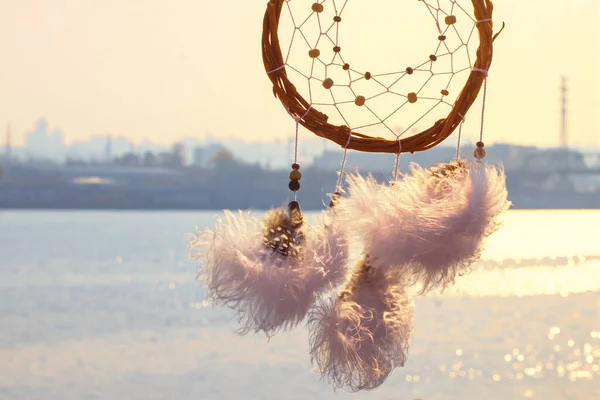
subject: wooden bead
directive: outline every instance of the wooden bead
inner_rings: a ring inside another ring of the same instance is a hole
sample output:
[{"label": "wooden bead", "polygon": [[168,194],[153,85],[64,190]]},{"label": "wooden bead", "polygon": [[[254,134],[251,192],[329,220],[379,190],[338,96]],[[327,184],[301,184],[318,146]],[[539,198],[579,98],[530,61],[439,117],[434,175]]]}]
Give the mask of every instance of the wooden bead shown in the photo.
[{"label": "wooden bead", "polygon": [[345,63],[342,68],[344,69],[342,70],[349,70],[350,66],[348,63]]},{"label": "wooden bead", "polygon": [[364,96],[360,95],[356,97],[354,102],[357,106],[361,106],[364,105],[366,100]]},{"label": "wooden bead", "polygon": [[410,75],[413,74],[414,71],[413,68],[409,67],[407,68],[406,69],[406,73]]},{"label": "wooden bead", "polygon": [[474,157],[479,160],[485,157],[486,153],[485,149],[482,147],[477,147],[474,151]]},{"label": "wooden bead", "polygon": [[302,175],[300,171],[298,170],[293,170],[290,174],[289,176],[290,180],[294,180],[297,181],[301,180]]},{"label": "wooden bead", "polygon": [[333,20],[338,23],[341,22],[342,18],[341,20],[341,17],[336,15],[337,16],[334,16]]},{"label": "wooden bead", "polygon": [[330,78],[326,78],[323,82],[323,87],[326,89],[330,89],[334,84],[333,80]]},{"label": "wooden bead", "polygon": [[318,49],[310,49],[308,53],[310,58],[316,58],[320,56],[320,50]]},{"label": "wooden bead", "polygon": [[456,16],[452,15],[450,15],[445,17],[445,23],[448,25],[456,24],[457,20]]},{"label": "wooden bead", "polygon": [[429,56],[429,59],[432,61],[437,61],[437,56],[432,54],[432,55]]},{"label": "wooden bead", "polygon": [[444,97],[445,96],[449,95],[449,91],[444,89],[442,91],[441,89],[441,93]]},{"label": "wooden bead", "polygon": [[476,144],[476,147],[481,148],[485,147],[484,146],[484,143],[480,141],[479,140]]},{"label": "wooden bead", "polygon": [[334,192],[332,196],[329,205],[329,207],[332,208],[334,207],[336,202],[341,196],[342,195],[338,192]]},{"label": "wooden bead", "polygon": [[414,103],[416,102],[418,98],[417,99],[417,94],[413,92],[412,92],[407,95],[407,96],[409,103]]},{"label": "wooden bead", "polygon": [[291,168],[295,170],[299,170],[300,168],[299,164],[295,163],[293,164],[292,164]]},{"label": "wooden bead", "polygon": [[300,185],[299,181],[293,180],[291,181],[290,181],[288,186],[291,191],[296,191],[300,189]]},{"label": "wooden bead", "polygon": [[313,3],[312,5],[312,9],[314,12],[321,13],[324,9],[323,5],[319,3]]},{"label": "wooden bead", "polygon": [[440,35],[439,37],[438,35],[438,40],[442,41],[446,40],[446,36],[444,35]]},{"label": "wooden bead", "polygon": [[339,46],[334,46],[333,49],[334,52],[339,53],[341,51],[341,47]]},{"label": "wooden bead", "polygon": [[366,80],[370,80],[372,76],[370,72],[366,72],[364,76]]}]

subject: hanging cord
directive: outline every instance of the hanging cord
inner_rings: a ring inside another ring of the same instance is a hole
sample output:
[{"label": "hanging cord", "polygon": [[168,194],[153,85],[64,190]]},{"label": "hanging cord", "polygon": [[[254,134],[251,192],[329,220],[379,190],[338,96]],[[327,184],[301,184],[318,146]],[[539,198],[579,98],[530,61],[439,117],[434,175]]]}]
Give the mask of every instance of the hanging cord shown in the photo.
[{"label": "hanging cord", "polygon": [[487,84],[487,74],[486,72],[486,77],[484,81],[483,99],[482,108],[481,122],[480,133],[479,142],[483,142],[484,121],[486,104]]},{"label": "hanging cord", "polygon": [[[292,169],[296,171],[299,170],[298,158],[299,136],[299,129],[300,121],[304,119],[308,114],[312,107],[310,105],[302,116],[298,118],[294,118],[296,126],[295,129],[295,133],[294,152]],[[293,191],[293,201],[297,201],[297,191],[299,188],[299,184],[296,179],[296,187],[290,187]],[[289,111],[288,110],[288,114],[293,117]],[[301,177],[301,174],[298,175]]]},{"label": "hanging cord", "polygon": [[458,113],[458,114],[461,118],[461,122],[459,126],[459,130],[457,139],[456,156],[456,160],[458,160],[460,156],[460,152],[461,138],[463,125],[465,121],[465,117],[462,114]]},{"label": "hanging cord", "polygon": [[402,150],[401,140],[399,138],[398,141],[398,153],[396,154],[395,163],[394,173],[393,178],[393,182],[396,182],[398,177],[399,169],[399,163],[400,157]]},{"label": "hanging cord", "polygon": [[482,163],[481,159],[485,157],[485,152],[483,140],[484,121],[486,104],[487,86],[488,71],[483,69],[473,68],[473,71],[477,71],[483,73],[485,76],[484,81],[483,94],[482,105],[481,122],[480,129],[479,140],[476,144],[476,148],[474,152],[474,155],[478,163]]},{"label": "hanging cord", "polygon": [[347,157],[347,149],[351,141],[352,135],[352,130],[350,130],[347,141],[344,147],[344,153],[340,168],[340,170],[335,190],[331,199],[329,206],[333,207],[335,202],[341,195],[342,181],[346,165]]}]

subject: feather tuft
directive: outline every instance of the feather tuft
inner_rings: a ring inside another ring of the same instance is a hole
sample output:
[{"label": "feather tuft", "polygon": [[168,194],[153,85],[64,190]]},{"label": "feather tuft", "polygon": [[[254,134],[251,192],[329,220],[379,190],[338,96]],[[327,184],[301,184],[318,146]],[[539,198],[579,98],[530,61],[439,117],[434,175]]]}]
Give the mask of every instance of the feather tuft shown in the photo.
[{"label": "feather tuft", "polygon": [[421,283],[423,294],[435,288],[444,288],[453,283],[457,275],[467,273],[470,267],[480,256],[483,240],[499,228],[499,215],[509,208],[504,172],[492,165],[457,160],[444,164],[439,164],[429,168],[423,168],[413,165],[410,174],[405,175],[402,180],[389,186],[379,185],[371,178],[366,179],[354,176],[349,178],[349,196],[340,202],[339,208],[344,222],[364,245],[364,250],[376,263],[406,276],[408,284]]},{"label": "feather tuft", "polygon": [[246,212],[224,212],[224,219],[216,221],[214,230],[198,231],[190,237],[190,256],[201,261],[198,272],[198,278],[206,281],[209,293],[215,303],[233,308],[241,325],[238,334],[263,331],[269,336],[278,330],[287,330],[296,326],[306,315],[318,294],[343,280],[348,256],[347,243],[338,224],[321,222],[315,229],[304,225],[301,214],[279,208],[268,211],[263,221]]},{"label": "feather tuft", "polygon": [[402,284],[398,278],[388,273],[384,269],[372,267],[367,260],[362,260],[355,268],[350,279],[335,299],[321,300],[311,312],[309,319],[309,326],[311,345],[310,353],[313,364],[316,363],[321,373],[336,387],[343,387],[351,391],[375,389],[383,383],[394,368],[405,365],[412,331],[412,310]]}]

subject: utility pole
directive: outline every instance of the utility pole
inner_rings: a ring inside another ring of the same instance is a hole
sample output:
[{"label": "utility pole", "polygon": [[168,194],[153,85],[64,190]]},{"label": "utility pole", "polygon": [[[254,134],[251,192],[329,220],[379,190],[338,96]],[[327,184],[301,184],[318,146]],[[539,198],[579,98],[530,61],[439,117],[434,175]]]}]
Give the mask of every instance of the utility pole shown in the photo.
[{"label": "utility pole", "polygon": [[562,77],[561,96],[561,121],[560,136],[559,138],[561,147],[566,148],[568,147],[568,142],[567,119],[567,81],[565,76]]},{"label": "utility pole", "polygon": [[106,140],[105,155],[106,162],[110,164],[112,161],[112,137],[110,134],[106,136]]}]

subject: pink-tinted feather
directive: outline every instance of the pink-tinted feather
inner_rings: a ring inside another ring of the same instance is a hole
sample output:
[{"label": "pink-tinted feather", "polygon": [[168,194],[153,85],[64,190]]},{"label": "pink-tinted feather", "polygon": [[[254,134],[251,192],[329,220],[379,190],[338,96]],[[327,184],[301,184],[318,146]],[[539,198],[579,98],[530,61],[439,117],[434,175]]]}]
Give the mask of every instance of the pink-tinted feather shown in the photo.
[{"label": "pink-tinted feather", "polygon": [[355,268],[351,278],[343,289],[335,299],[323,300],[312,310],[309,319],[309,326],[311,346],[310,352],[313,363],[316,363],[320,371],[334,386],[353,391],[374,389],[383,383],[393,369],[405,363],[413,327],[412,322],[412,310],[400,279],[381,268],[372,267],[367,261],[363,260]]},{"label": "pink-tinted feather", "polygon": [[[239,334],[262,331],[270,335],[280,329],[284,330],[293,328],[303,319],[320,292],[328,290],[343,279],[347,262],[347,243],[338,224],[320,224],[315,228],[306,227],[302,231],[302,240],[297,243],[284,244],[277,238],[279,244],[276,251],[265,246],[265,223],[249,213],[225,211],[224,220],[216,220],[215,229],[196,232],[190,239],[190,257],[202,260],[198,272],[198,277],[206,281],[209,293],[216,304],[222,304],[234,309],[241,325]],[[283,211],[278,209],[269,212],[264,219],[272,224],[276,224]],[[267,229],[287,240],[286,228],[274,226]],[[285,249],[290,249],[290,256],[279,252]]]},{"label": "pink-tinted feather", "polygon": [[504,172],[493,166],[480,163],[469,163],[462,160],[425,169],[413,166],[410,174],[405,175],[402,180],[389,186],[375,184],[372,180],[355,177],[349,179],[349,196],[340,203],[341,218],[363,243],[365,253],[369,254],[373,261],[412,278],[409,283],[421,282],[424,292],[436,288],[443,288],[452,283],[458,274],[465,273],[481,253],[483,239],[495,231],[499,225],[498,216],[510,206],[507,196]]}]

